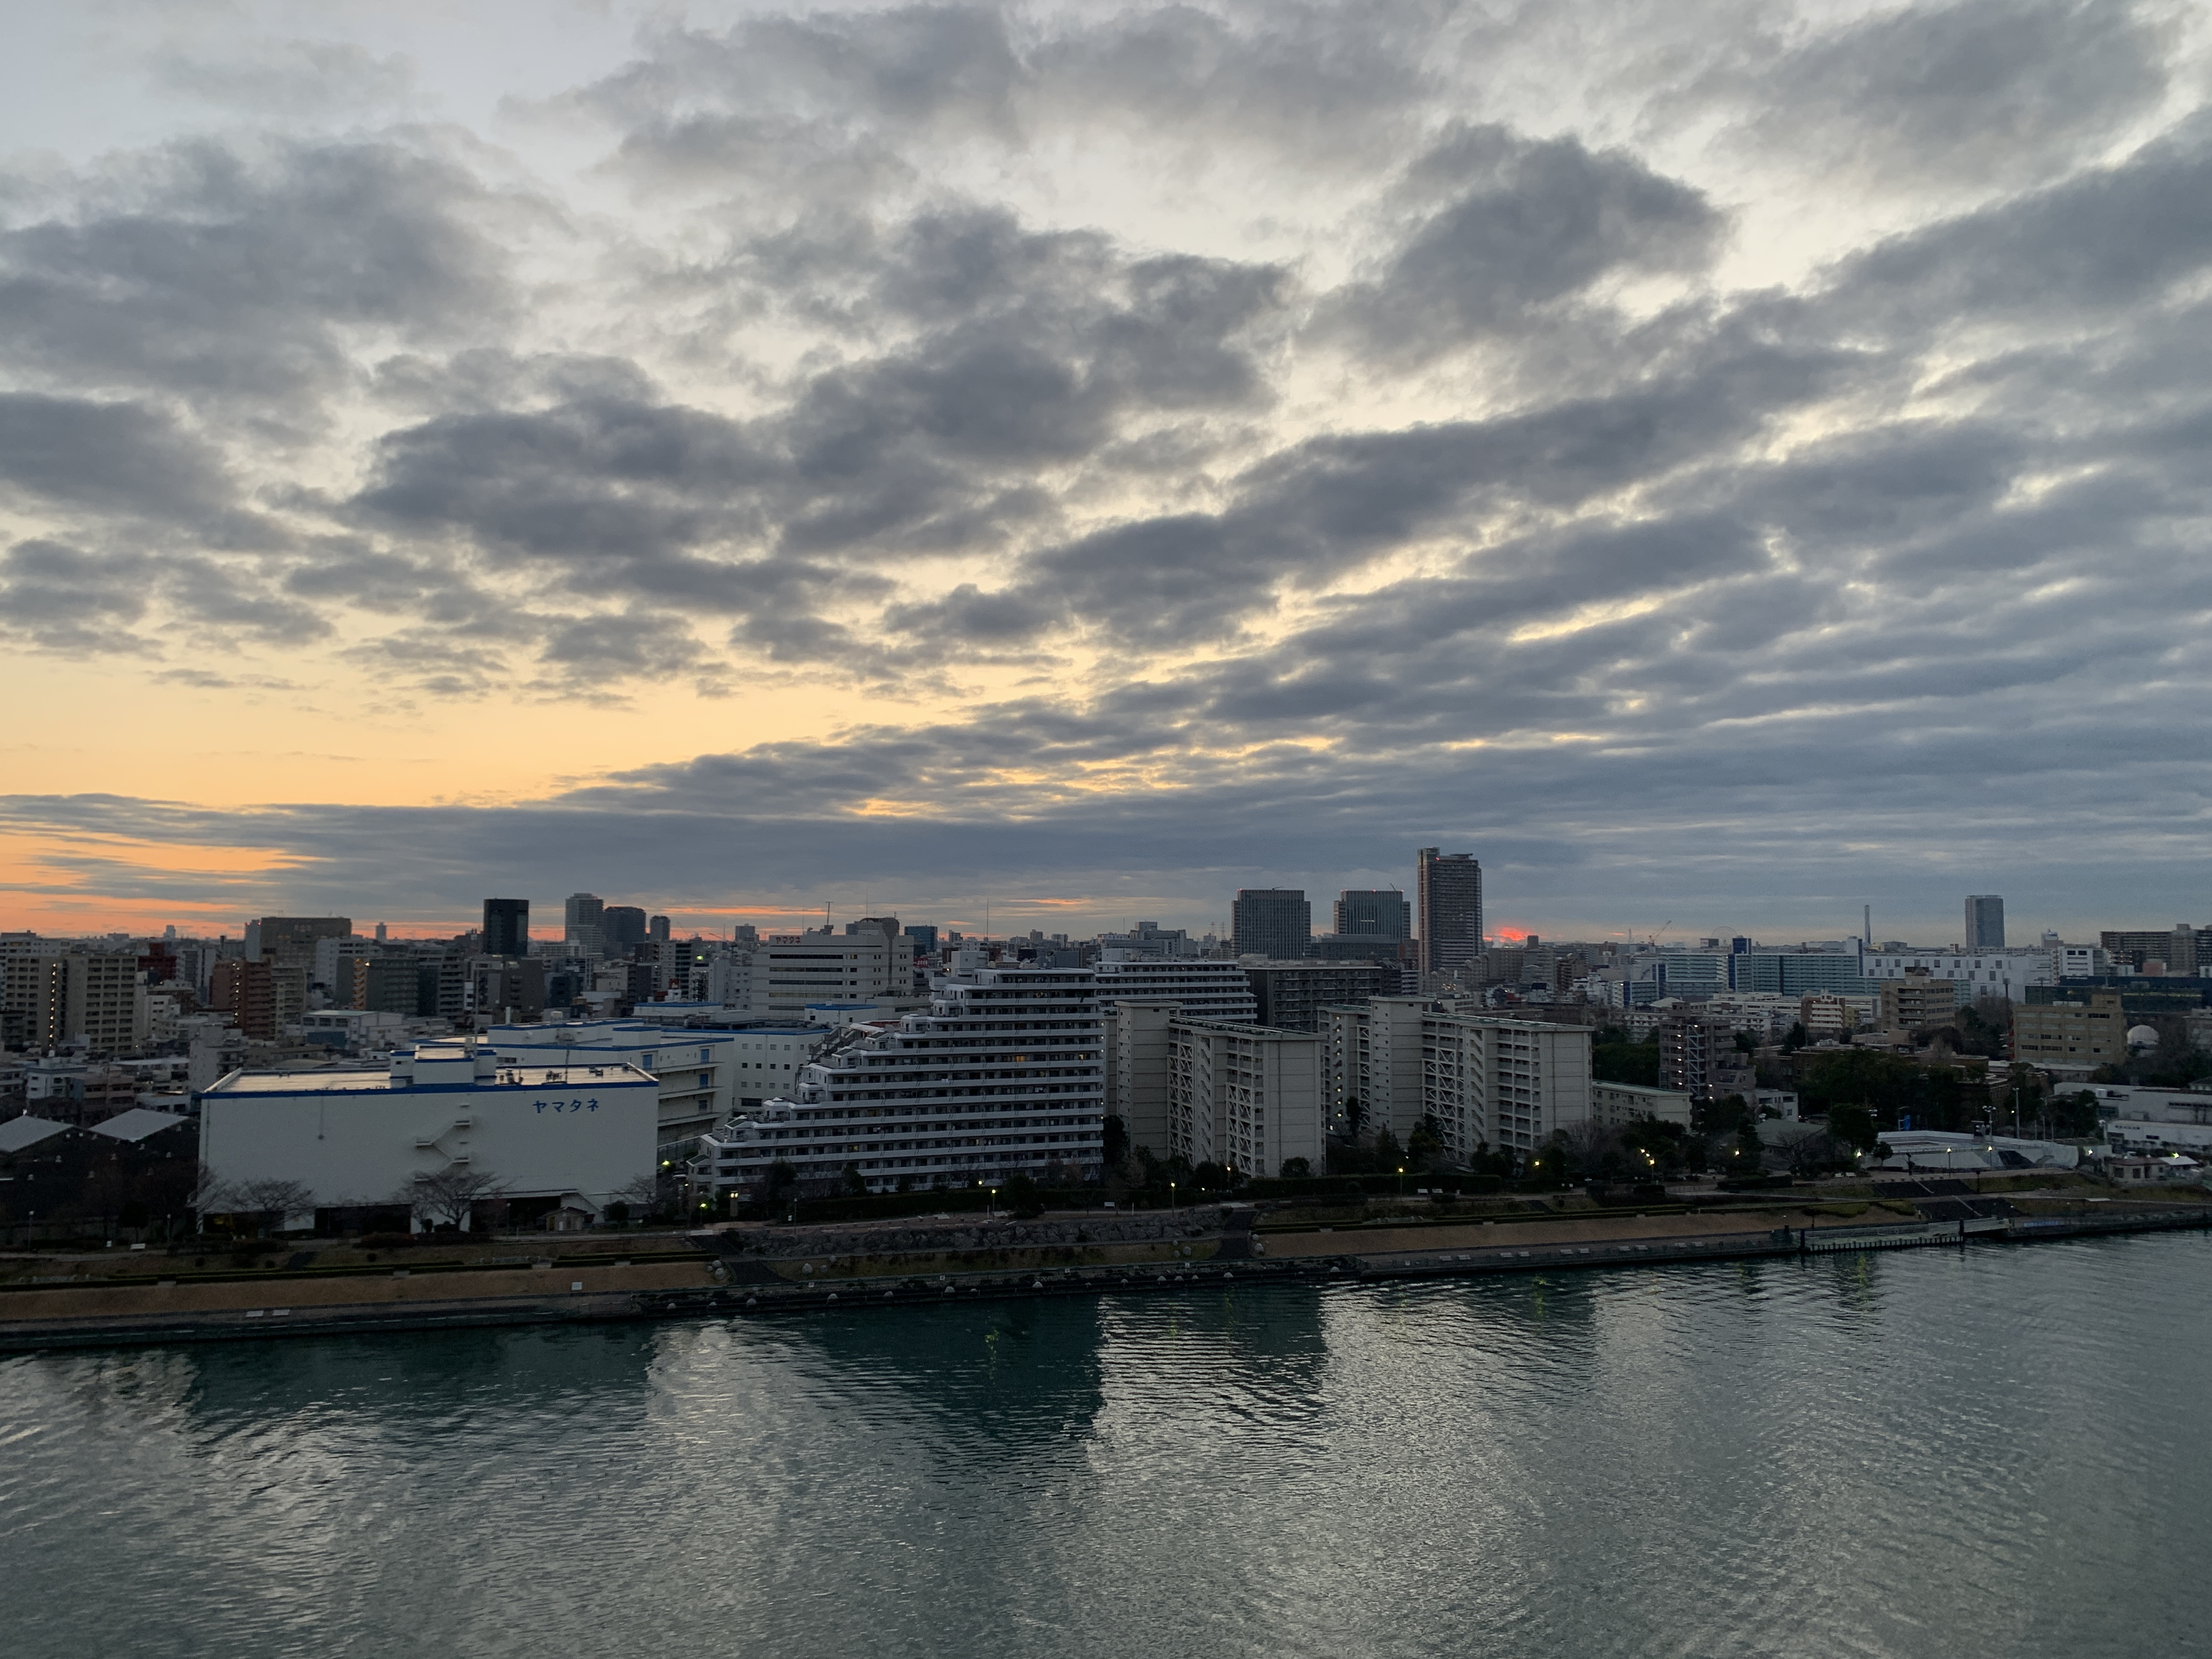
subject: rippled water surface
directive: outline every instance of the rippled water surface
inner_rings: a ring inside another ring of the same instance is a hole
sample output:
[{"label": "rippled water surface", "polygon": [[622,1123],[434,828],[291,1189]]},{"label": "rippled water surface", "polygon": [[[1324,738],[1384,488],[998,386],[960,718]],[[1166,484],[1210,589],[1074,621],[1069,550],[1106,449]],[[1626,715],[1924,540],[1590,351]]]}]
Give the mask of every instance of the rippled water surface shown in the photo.
[{"label": "rippled water surface", "polygon": [[11,1656],[668,1655],[1474,1656],[1731,1655],[2093,1656],[2204,1652],[2202,1560],[2211,1540],[2212,1241],[2195,1235],[1362,1289],[1212,1289],[1183,1295],[823,1315],[784,1321],[324,1340],[0,1361],[0,1630]]}]

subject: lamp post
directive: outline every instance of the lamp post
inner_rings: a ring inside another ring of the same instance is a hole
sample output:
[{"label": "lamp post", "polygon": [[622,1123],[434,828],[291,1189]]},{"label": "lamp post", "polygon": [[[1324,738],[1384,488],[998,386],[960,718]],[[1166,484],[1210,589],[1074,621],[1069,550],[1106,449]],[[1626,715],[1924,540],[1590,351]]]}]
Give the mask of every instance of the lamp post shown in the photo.
[{"label": "lamp post", "polygon": [[1175,1212],[1176,1206],[1176,1183],[1172,1180],[1169,1182],[1170,1189],[1170,1202],[1171,1214]]}]

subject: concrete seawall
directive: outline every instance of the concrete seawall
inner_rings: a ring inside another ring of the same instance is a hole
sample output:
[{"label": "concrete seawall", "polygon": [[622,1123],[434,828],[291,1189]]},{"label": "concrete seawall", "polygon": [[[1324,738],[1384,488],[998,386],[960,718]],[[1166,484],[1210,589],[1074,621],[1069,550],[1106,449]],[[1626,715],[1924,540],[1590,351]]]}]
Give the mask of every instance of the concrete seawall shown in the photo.
[{"label": "concrete seawall", "polygon": [[[1253,1256],[1235,1250],[1249,1237],[1232,1231],[1194,1238],[1163,1228],[1149,1238],[1059,1238],[1049,1225],[1019,1241],[995,1232],[959,1266],[944,1265],[960,1250],[927,1228],[815,1232],[809,1242],[842,1248],[810,1253],[824,1270],[813,1279],[793,1273],[795,1256],[729,1250],[708,1235],[699,1253],[676,1259],[569,1267],[549,1262],[533,1268],[317,1276],[122,1286],[82,1285],[10,1291],[0,1302],[0,1352],[497,1326],[761,1315],[1019,1297],[1176,1293],[1212,1286],[1303,1283],[1372,1283],[2045,1240],[2212,1227],[2212,1210],[2193,1206],[2179,1211],[1811,1228],[1775,1224],[1776,1217],[1594,1217],[1509,1229],[1481,1226],[1284,1233],[1261,1239]],[[1150,1249],[1151,1260],[1108,1259]]]}]

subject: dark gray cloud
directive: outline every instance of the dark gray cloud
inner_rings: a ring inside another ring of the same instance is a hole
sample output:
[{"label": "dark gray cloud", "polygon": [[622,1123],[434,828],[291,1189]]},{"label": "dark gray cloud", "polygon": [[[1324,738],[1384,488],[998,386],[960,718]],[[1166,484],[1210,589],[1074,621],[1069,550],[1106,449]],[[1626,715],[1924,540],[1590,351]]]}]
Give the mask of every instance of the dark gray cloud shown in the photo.
[{"label": "dark gray cloud", "polygon": [[267,420],[313,421],[316,402],[353,374],[348,339],[362,330],[453,338],[507,304],[506,252],[483,220],[499,198],[465,168],[389,143],[301,143],[257,154],[209,143],[186,143],[81,180],[64,210],[0,229],[0,356],[15,375],[35,375],[72,389],[159,390],[223,407],[250,427]]},{"label": "dark gray cloud", "polygon": [[[2092,839],[2107,884],[2201,876],[2205,742],[2187,727],[2211,598],[2212,139],[2186,35],[2140,7],[1967,2],[1836,21],[1783,7],[1636,20],[1606,6],[1475,18],[1451,7],[1154,7],[1077,18],[963,7],[754,16],[727,30],[657,27],[629,64],[538,111],[599,122],[611,164],[582,185],[512,185],[522,163],[447,132],[190,140],[64,175],[21,168],[0,183],[0,473],[15,543],[0,559],[0,629],[35,649],[94,651],[101,640],[323,642],[392,708],[458,698],[616,700],[638,682],[730,697],[727,741],[507,809],[282,807],[235,819],[110,797],[16,800],[21,825],[283,849],[307,896],[391,883],[389,847],[426,848],[408,903],[464,907],[494,870],[558,892],[626,882],[666,906],[736,891],[791,899],[847,868],[935,906],[972,889],[1201,907],[1240,881],[1393,873],[1418,841],[1475,844],[1530,904],[1637,907],[1856,905],[1875,879],[1945,894],[1997,879],[1980,848],[2060,887]],[[866,682],[872,723],[816,742],[754,742],[745,691],[812,678]],[[188,671],[267,694],[233,663]],[[641,763],[672,752],[659,726],[632,745]],[[124,878],[88,852],[72,880]],[[343,59],[363,85],[398,69]]]},{"label": "dark gray cloud", "polygon": [[2172,25],[2117,0],[1967,0],[1962,4],[1883,10],[1838,30],[1802,40],[1741,71],[1722,71],[1700,83],[1693,97],[1726,91],[1747,112],[1743,136],[1759,145],[1800,152],[1825,170],[1853,172],[1869,185],[1893,187],[1900,178],[1948,187],[2033,184],[2064,167],[2164,94]]},{"label": "dark gray cloud", "polygon": [[1454,129],[1409,167],[1399,193],[1431,205],[1408,228],[1375,276],[1337,297],[1338,313],[1373,343],[1390,350],[1435,351],[1465,337],[1528,326],[1532,312],[1579,294],[1608,275],[1696,270],[1711,257],[1723,217],[1698,191],[1658,174],[1624,151],[1593,153],[1572,137],[1539,143],[1494,125]]}]

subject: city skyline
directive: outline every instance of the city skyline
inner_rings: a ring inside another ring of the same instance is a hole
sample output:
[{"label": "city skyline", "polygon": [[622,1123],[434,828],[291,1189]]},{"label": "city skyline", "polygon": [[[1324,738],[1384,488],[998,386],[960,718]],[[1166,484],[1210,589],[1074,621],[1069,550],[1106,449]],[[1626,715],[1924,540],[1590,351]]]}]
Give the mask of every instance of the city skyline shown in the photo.
[{"label": "city skyline", "polygon": [[2198,475],[2211,26],[2196,11],[2069,3],[1704,11],[1018,8],[152,5],[21,9],[0,89],[0,673],[20,720],[0,744],[0,921],[58,932],[346,908],[413,928],[469,917],[484,893],[617,890],[672,917],[805,915],[825,902],[926,913],[1220,926],[1237,888],[1405,885],[1408,845],[1474,848],[1497,930],[1836,935],[1870,902],[1879,933],[1948,939],[1962,893],[2002,890],[2020,929],[2149,926],[2205,884],[2203,738],[2174,714],[2199,689],[2206,530]]}]

